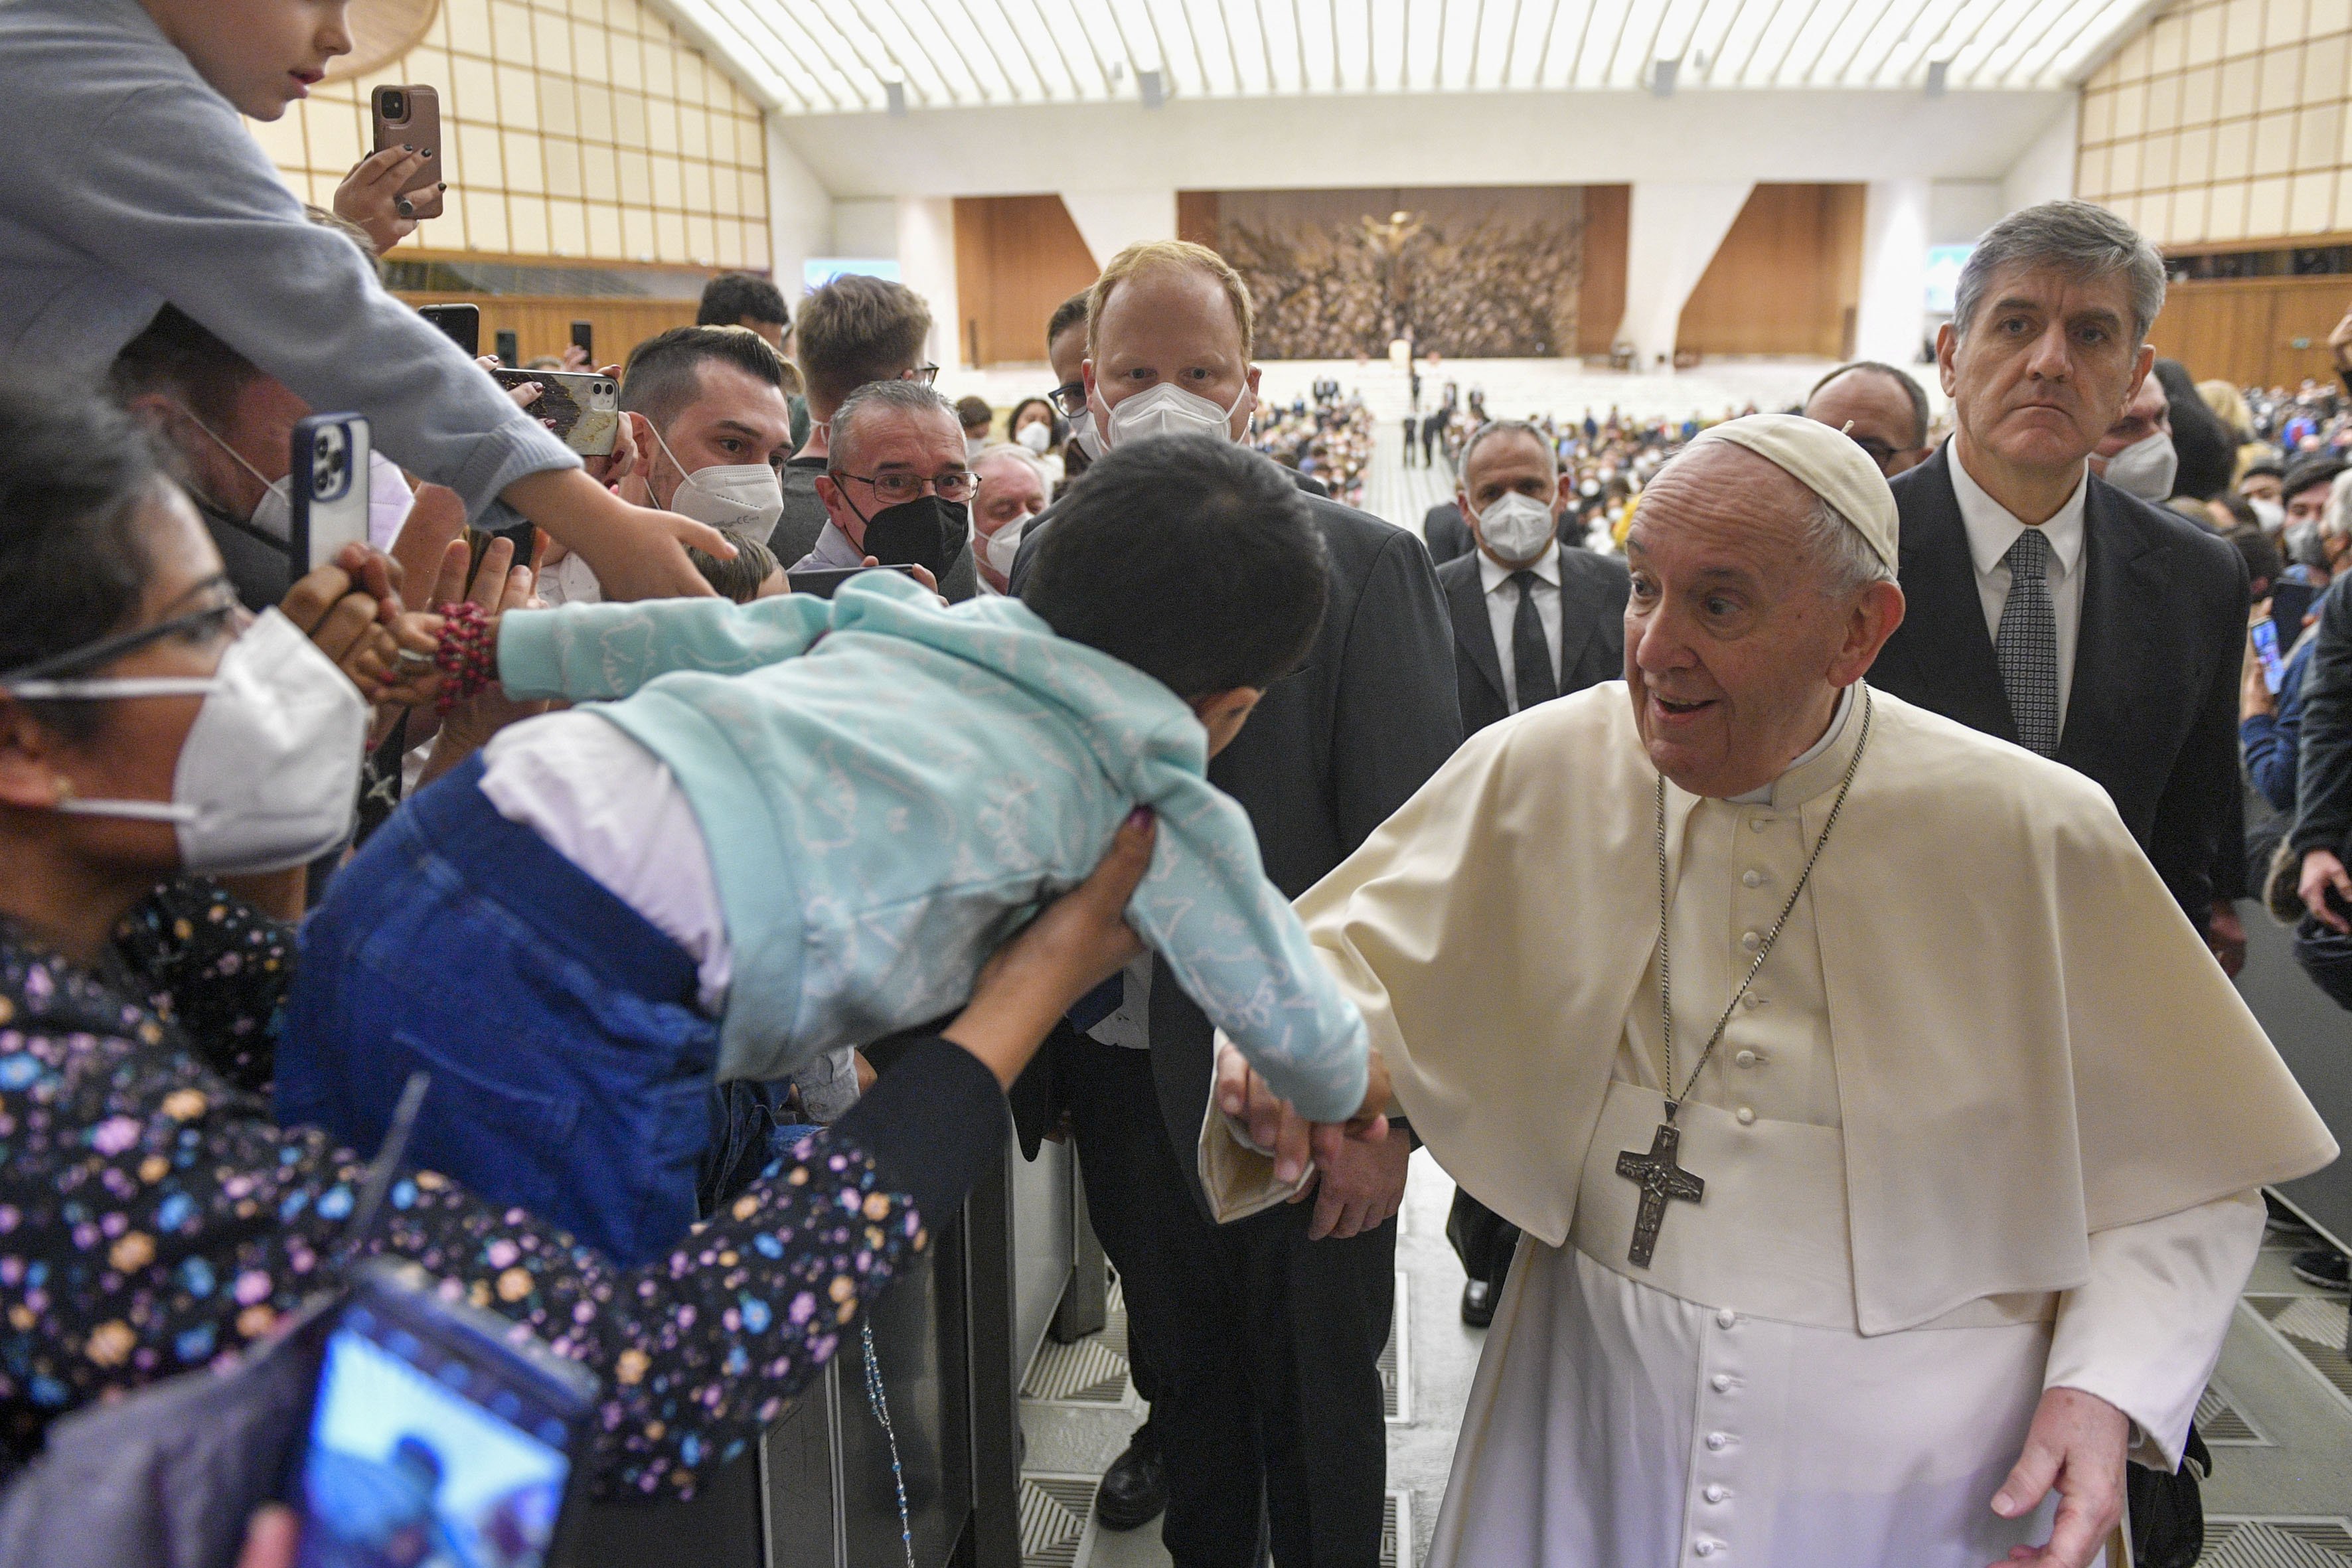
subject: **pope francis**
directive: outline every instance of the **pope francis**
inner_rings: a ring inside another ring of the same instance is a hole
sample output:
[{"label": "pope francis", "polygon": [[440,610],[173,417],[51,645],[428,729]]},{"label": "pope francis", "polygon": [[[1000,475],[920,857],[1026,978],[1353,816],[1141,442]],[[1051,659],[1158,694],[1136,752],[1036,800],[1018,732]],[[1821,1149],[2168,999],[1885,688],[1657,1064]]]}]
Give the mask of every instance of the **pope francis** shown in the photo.
[{"label": "pope francis", "polygon": [[[1869,689],[1862,677],[1903,616],[1893,497],[1860,447],[1828,426],[1764,415],[1713,427],[1657,475],[1631,529],[1625,678],[1487,728],[1298,905],[1320,954],[1362,1007],[1410,1123],[1460,1184],[1525,1233],[1470,1397],[1431,1560],[1441,1568],[1662,1568],[1696,1562],[1804,1568],[1953,1568],[2096,1563],[2119,1514],[2125,1457],[2173,1468],[2264,1225],[2258,1187],[2326,1164],[2336,1145],[2097,785],[2064,767]],[[1200,1153],[1205,1182],[1228,1215],[1281,1199],[1304,1181],[1311,1134],[1227,1051]]]}]

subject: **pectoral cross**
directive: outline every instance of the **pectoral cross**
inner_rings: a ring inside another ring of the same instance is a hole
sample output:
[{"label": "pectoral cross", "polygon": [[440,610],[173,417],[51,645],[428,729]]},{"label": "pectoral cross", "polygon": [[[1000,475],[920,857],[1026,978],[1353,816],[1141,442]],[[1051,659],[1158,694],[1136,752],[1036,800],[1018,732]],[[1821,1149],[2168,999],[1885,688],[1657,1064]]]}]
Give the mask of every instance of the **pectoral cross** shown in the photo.
[{"label": "pectoral cross", "polygon": [[[1668,1200],[1699,1203],[1704,1195],[1705,1181],[1678,1166],[1679,1131],[1670,1120],[1658,1125],[1652,1147],[1646,1155],[1631,1151],[1622,1152],[1617,1163],[1617,1174],[1640,1185],[1641,1194],[1628,1258],[1633,1266],[1646,1268],[1651,1262]],[[1669,1103],[1667,1112],[1670,1119],[1675,1107]]]}]

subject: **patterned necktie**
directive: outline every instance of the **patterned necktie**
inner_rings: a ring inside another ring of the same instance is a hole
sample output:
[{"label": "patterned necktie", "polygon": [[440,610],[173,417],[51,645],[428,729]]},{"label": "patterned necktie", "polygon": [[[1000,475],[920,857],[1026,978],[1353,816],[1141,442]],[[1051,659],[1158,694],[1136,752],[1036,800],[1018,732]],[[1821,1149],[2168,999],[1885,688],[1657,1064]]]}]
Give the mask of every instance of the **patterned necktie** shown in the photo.
[{"label": "patterned necktie", "polygon": [[2055,616],[2047,577],[2051,546],[2040,529],[2029,527],[2022,531],[2003,558],[2011,573],[2011,584],[1995,635],[1997,662],[2022,746],[2046,757],[2055,754],[2059,740],[2059,679]]},{"label": "patterned necktie", "polygon": [[1509,581],[1518,588],[1518,597],[1513,625],[1513,654],[1518,711],[1558,697],[1559,691],[1549,645],[1533,594],[1538,579],[1532,571],[1523,569],[1513,573]]}]

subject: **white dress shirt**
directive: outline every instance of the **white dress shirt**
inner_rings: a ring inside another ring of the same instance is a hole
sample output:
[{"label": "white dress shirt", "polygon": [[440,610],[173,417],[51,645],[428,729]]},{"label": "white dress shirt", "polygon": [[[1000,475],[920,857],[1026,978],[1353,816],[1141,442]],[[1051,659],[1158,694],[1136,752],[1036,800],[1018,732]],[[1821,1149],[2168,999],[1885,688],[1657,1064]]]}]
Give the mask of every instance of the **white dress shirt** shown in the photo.
[{"label": "white dress shirt", "polygon": [[[2050,546],[2048,582],[2055,619],[2060,732],[2063,736],[2070,699],[2083,598],[2087,466],[2084,476],[2062,508],[2040,526]],[[2027,526],[1990,496],[1967,471],[1956,439],[1950,448],[1950,470],[1955,494],[1963,521],[1989,632],[1995,638],[2011,584],[2011,572],[2003,558]]]},{"label": "white dress shirt", "polygon": [[[1514,713],[1519,710],[1514,647],[1514,632],[1520,590],[1511,580],[1515,569],[1503,567],[1483,551],[1476,552],[1507,706]],[[1536,561],[1524,569],[1535,574],[1536,581],[1531,590],[1544,632],[1549,663],[1557,683],[1559,678],[1562,635],[1559,545],[1556,542]]]}]

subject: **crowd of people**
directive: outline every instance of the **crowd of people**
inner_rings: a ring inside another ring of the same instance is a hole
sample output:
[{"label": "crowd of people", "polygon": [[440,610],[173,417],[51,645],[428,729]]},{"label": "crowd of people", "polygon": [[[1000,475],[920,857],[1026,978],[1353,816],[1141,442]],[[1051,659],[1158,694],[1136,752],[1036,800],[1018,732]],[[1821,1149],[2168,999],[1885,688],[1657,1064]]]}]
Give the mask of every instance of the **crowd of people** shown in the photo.
[{"label": "crowd of people", "polygon": [[[400,155],[362,163],[330,215],[289,195],[237,118],[275,119],[351,42],[339,8],[297,0],[21,0],[0,10],[1,118],[58,149],[144,147],[171,181],[61,153],[0,194],[0,1552],[45,1563],[104,1497],[110,1540],[209,1542],[207,1560],[361,1562],[486,1531],[535,1561],[566,1480],[505,1486],[481,1520],[442,1518],[450,1459],[377,1411],[318,1424],[281,1516],[310,1402],[283,1385],[392,1307],[535,1363],[575,1498],[683,1500],[743,1453],[846,1344],[1018,1135],[1067,1137],[1127,1304],[1132,1377],[1150,1410],[1096,1499],[1112,1529],[1152,1520],[1185,1568],[1375,1562],[1386,1504],[1382,1377],[1407,1160],[1424,1145],[1455,1175],[1465,1320],[1495,1324],[1434,1546],[1438,1563],[1681,1562],[1751,1531],[1759,1561],[2090,1563],[2133,1489],[2194,1488],[2194,1412],[2265,1222],[2261,1188],[2325,1164],[2335,1145],[2227,980],[2245,956],[2236,901],[2260,889],[2318,983],[2352,1007],[2352,609],[2329,587],[2352,543],[2351,428],[2335,395],[2201,392],[2143,346],[2164,288],[2155,252],[2112,214],[2058,202],[2005,218],[1977,247],[1939,345],[1953,433],[1940,445],[1908,372],[1843,365],[1790,414],[1509,419],[1448,384],[1412,435],[1457,492],[1420,537],[1359,510],[1370,416],[1334,381],[1282,407],[1258,395],[1266,338],[1248,279],[1199,245],[1139,243],[1040,325],[1055,387],[1005,412],[939,394],[928,303],[899,282],[845,275],[793,302],[760,278],[715,279],[700,316],[605,366],[619,408],[592,448],[543,380],[508,386],[382,287],[371,258],[414,230]],[[2102,574],[2121,557],[2151,573],[2130,616]],[[1722,1511],[1778,1488],[1777,1520]]]}]

